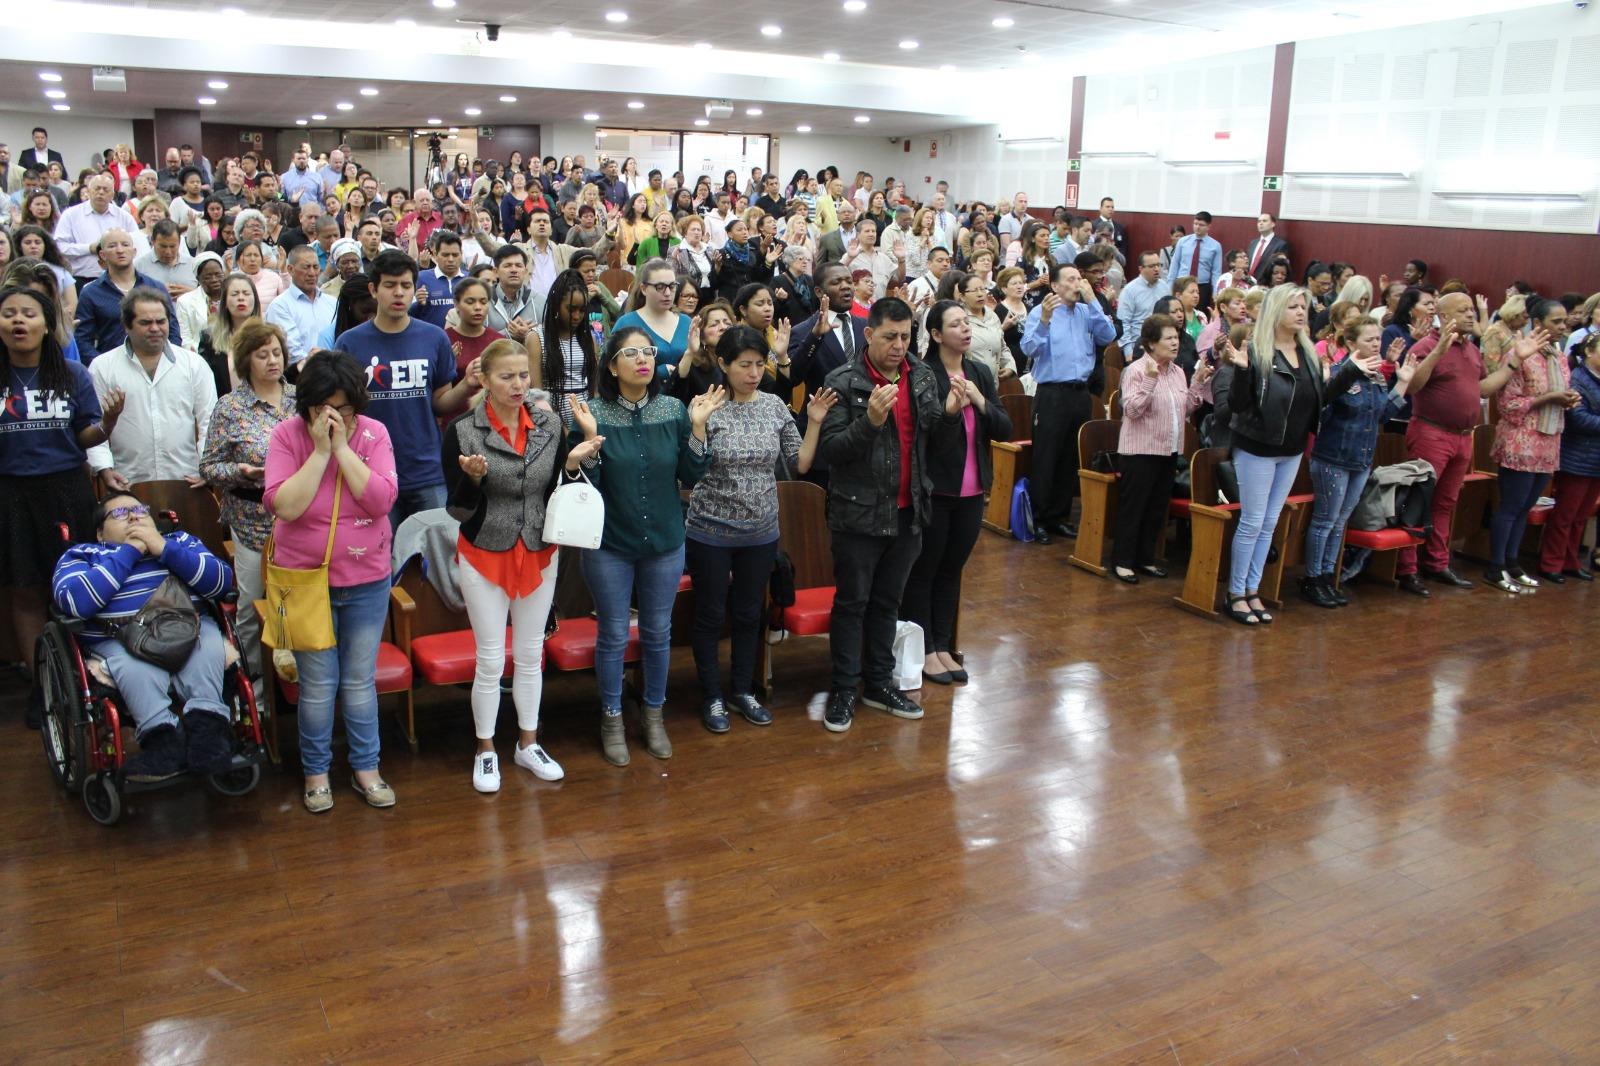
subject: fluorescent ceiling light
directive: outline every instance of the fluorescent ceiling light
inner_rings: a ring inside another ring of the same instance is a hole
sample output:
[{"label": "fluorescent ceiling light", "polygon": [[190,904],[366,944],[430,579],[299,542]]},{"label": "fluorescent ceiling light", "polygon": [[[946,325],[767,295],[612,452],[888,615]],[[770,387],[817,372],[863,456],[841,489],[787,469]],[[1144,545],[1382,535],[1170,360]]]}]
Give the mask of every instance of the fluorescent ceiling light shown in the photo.
[{"label": "fluorescent ceiling light", "polygon": [[459,132],[459,127],[454,126],[450,126],[447,132],[451,134],[455,134]]},{"label": "fluorescent ceiling light", "polygon": [[1168,166],[1187,169],[1202,168],[1246,168],[1255,166],[1255,160],[1239,159],[1168,159],[1162,161]]},{"label": "fluorescent ceiling light", "polygon": [[53,110],[59,112],[67,112],[71,110],[70,104],[62,103],[56,103],[52,105]]},{"label": "fluorescent ceiling light", "polygon": [[430,117],[425,121],[430,125],[438,125],[442,124],[442,119],[435,117]]},{"label": "fluorescent ceiling light", "polygon": [[51,72],[40,72],[38,76],[40,80],[52,83],[60,83],[63,79],[59,73]]},{"label": "fluorescent ceiling light", "polygon": [[217,102],[215,98],[211,97],[198,97],[197,102],[203,106],[214,106]]},{"label": "fluorescent ceiling light", "polygon": [[353,110],[355,105],[353,103],[346,101],[339,101],[335,106],[338,111],[349,111]]},{"label": "fluorescent ceiling light", "polygon": [[608,23],[619,24],[627,22],[629,18],[628,13],[618,10],[606,12],[605,19]]},{"label": "fluorescent ceiling light", "polygon": [[1519,203],[1573,204],[1586,202],[1587,198],[1586,194],[1575,192],[1500,192],[1478,191],[1436,191],[1432,194],[1438,198],[1454,202],[1466,201],[1486,204]]},{"label": "fluorescent ceiling light", "polygon": [[903,50],[916,50],[919,46],[919,41],[912,39],[904,39],[898,42],[899,48]]},{"label": "fluorescent ceiling light", "polygon": [[554,39],[559,40],[567,40],[571,39],[572,35],[569,30],[559,29],[551,32],[550,36]]},{"label": "fluorescent ceiling light", "polygon": [[1051,145],[1058,145],[1062,143],[1062,138],[1058,136],[1044,135],[1045,136],[1021,137],[1001,137],[1002,143],[1009,147],[1039,147]]},{"label": "fluorescent ceiling light", "polygon": [[54,100],[62,100],[66,99],[67,95],[65,91],[58,89],[46,89],[43,94],[49,99]]},{"label": "fluorescent ceiling light", "polygon": [[245,16],[247,12],[237,7],[226,7],[220,10],[219,14],[230,19],[237,19]]},{"label": "fluorescent ceiling light", "polygon": [[701,127],[709,126],[709,120],[705,118],[698,118],[694,120],[694,125]]},{"label": "fluorescent ceiling light", "polygon": [[308,120],[303,118],[297,118],[294,123],[299,126],[304,126],[308,125]]},{"label": "fluorescent ceiling light", "polygon": [[406,29],[412,29],[416,28],[417,24],[414,19],[404,18],[396,19],[395,25],[399,28]]},{"label": "fluorescent ceiling light", "polygon": [[867,7],[866,0],[844,0],[842,6],[845,11],[853,14],[863,12]]},{"label": "fluorescent ceiling light", "polygon": [[822,59],[828,62],[836,62],[840,60],[840,53],[830,51],[823,54]]},{"label": "fluorescent ceiling light", "polygon": [[311,116],[312,120],[317,122],[326,121],[328,115],[321,113],[316,113]]},{"label": "fluorescent ceiling light", "polygon": [[221,91],[229,89],[229,82],[222,80],[212,80],[207,83],[209,89]]},{"label": "fluorescent ceiling light", "polygon": [[1304,185],[1332,188],[1391,188],[1411,185],[1411,177],[1408,171],[1310,171],[1286,170],[1285,175]]},{"label": "fluorescent ceiling light", "polygon": [[498,98],[500,102],[510,104],[518,103],[518,98],[514,95],[505,94],[507,95],[502,95]]},{"label": "fluorescent ceiling light", "polygon": [[472,107],[464,108],[464,114],[470,117],[475,117],[479,116],[483,113],[480,108]]},{"label": "fluorescent ceiling light", "polygon": [[764,113],[761,107],[750,107],[745,110],[745,115],[752,117],[759,117]]},{"label": "fluorescent ceiling light", "polygon": [[858,124],[865,124],[870,123],[871,119],[869,115],[856,115],[854,118],[854,122]]},{"label": "fluorescent ceiling light", "polygon": [[767,24],[760,27],[760,32],[763,36],[775,38],[782,34],[782,27],[776,24]]},{"label": "fluorescent ceiling light", "polygon": [[368,87],[359,88],[359,95],[366,97],[375,97],[380,94],[380,90],[375,87]]},{"label": "fluorescent ceiling light", "polygon": [[713,46],[710,42],[702,41],[694,42],[693,48],[697,50],[711,50]]},{"label": "fluorescent ceiling light", "polygon": [[808,125],[798,125],[796,128],[796,132],[801,133],[811,133],[812,127]]},{"label": "fluorescent ceiling light", "polygon": [[593,122],[600,120],[600,115],[596,113],[587,113],[582,116],[584,121]]},{"label": "fluorescent ceiling light", "polygon": [[958,68],[951,64],[943,64],[938,68],[940,72],[948,73],[953,72]]},{"label": "fluorescent ceiling light", "polygon": [[1087,158],[1116,159],[1157,159],[1157,153],[1151,151],[1133,150],[1122,150],[1102,151],[1080,150],[1080,157]]},{"label": "fluorescent ceiling light", "polygon": [[993,18],[991,25],[999,29],[1007,29],[1015,25],[1014,19],[1004,16]]},{"label": "fluorescent ceiling light", "polygon": [[431,0],[433,7],[440,9],[451,9],[456,7],[457,0]]},{"label": "fluorescent ceiling light", "polygon": [[626,106],[631,110],[642,110],[645,106],[644,102],[640,101],[629,101]]}]

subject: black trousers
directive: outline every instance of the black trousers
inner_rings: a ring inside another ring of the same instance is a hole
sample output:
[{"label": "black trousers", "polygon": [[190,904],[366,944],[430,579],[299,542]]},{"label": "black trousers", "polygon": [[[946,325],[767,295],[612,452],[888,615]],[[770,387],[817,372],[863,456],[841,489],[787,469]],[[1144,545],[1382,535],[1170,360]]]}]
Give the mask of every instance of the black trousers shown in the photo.
[{"label": "black trousers", "polygon": [[1034,400],[1031,473],[1029,477],[1030,493],[1036,525],[1044,526],[1068,522],[1079,481],[1078,433],[1081,426],[1090,418],[1092,399],[1084,385],[1069,386],[1062,383],[1045,383],[1038,387]]},{"label": "black trousers", "polygon": [[1175,456],[1119,454],[1118,504],[1113,553],[1114,565],[1125,569],[1154,565],[1156,544],[1167,517],[1175,472]]},{"label": "black trousers", "polygon": [[901,508],[898,517],[898,530],[896,536],[877,536],[833,531],[832,546],[836,586],[830,625],[830,645],[833,668],[833,688],[853,690],[864,681],[873,688],[895,690],[893,644],[902,596],[909,573],[921,550],[921,534],[910,508]]},{"label": "black trousers", "polygon": [[730,687],[734,696],[752,692],[760,632],[760,612],[777,553],[778,542],[742,547],[728,547],[706,544],[689,537],[685,543],[687,568],[694,584],[695,610],[691,641],[703,698],[707,700],[723,698],[719,659],[719,642],[725,619],[730,620]]},{"label": "black trousers", "polygon": [[950,652],[961,587],[962,571],[978,539],[984,508],[983,495],[964,497],[933,495],[931,503],[931,521],[922,533],[922,549],[906,583],[900,614],[903,619],[917,624],[923,629],[927,653]]}]

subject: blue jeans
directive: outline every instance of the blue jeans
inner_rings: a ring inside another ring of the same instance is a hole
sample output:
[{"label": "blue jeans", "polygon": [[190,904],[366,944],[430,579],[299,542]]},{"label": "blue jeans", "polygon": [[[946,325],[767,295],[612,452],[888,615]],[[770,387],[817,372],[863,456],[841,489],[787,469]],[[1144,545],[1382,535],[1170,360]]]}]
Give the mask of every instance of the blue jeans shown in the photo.
[{"label": "blue jeans", "polygon": [[391,584],[386,578],[364,584],[330,589],[336,646],[323,651],[294,653],[299,674],[298,727],[303,768],[306,777],[328,773],[332,762],[331,743],[336,696],[346,725],[350,765],[356,771],[374,770],[378,767],[380,750],[377,695],[375,684],[376,660],[386,618]]},{"label": "blue jeans", "polygon": [[1498,469],[1499,503],[1491,521],[1490,565],[1494,568],[1516,568],[1519,564],[1519,556],[1529,513],[1540,497],[1550,478],[1550,474],[1512,470],[1502,465]]},{"label": "blue jeans", "polygon": [[1361,496],[1370,473],[1368,468],[1354,470],[1328,463],[1314,457],[1310,460],[1310,472],[1315,494],[1312,514],[1308,524],[1306,546],[1306,573],[1308,577],[1332,576],[1338,568],[1341,534]]},{"label": "blue jeans", "polygon": [[1239,520],[1232,546],[1229,597],[1238,598],[1258,590],[1279,516],[1298,472],[1301,454],[1285,457],[1259,457],[1236,448],[1233,455],[1241,500]]},{"label": "blue jeans", "polygon": [[412,515],[422,511],[445,508],[447,500],[447,488],[442,484],[400,490],[390,513],[391,528],[393,533],[397,533],[404,520]]},{"label": "blue jeans", "polygon": [[95,647],[95,653],[102,658],[134,723],[136,735],[142,739],[154,728],[165,726],[176,727],[178,723],[169,689],[174,690],[185,712],[207,711],[231,721],[231,711],[222,701],[222,687],[225,668],[225,644],[218,626],[208,617],[201,617],[198,643],[181,670],[171,674],[159,666],[135,657],[117,639],[106,640]]},{"label": "blue jeans", "polygon": [[633,559],[602,548],[583,552],[582,570],[596,607],[597,625],[595,664],[602,709],[607,714],[621,711],[623,664],[630,622],[630,604],[637,595],[644,684],[643,705],[657,708],[664,704],[670,656],[671,616],[679,582],[684,572],[685,551],[683,546],[655,555]]}]

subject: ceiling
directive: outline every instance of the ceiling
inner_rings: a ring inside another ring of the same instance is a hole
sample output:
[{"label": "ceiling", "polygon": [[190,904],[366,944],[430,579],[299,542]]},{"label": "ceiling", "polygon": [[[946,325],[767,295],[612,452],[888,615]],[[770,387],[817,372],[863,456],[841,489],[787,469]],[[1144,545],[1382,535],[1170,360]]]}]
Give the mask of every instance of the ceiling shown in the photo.
[{"label": "ceiling", "polygon": [[[694,120],[704,117],[705,96],[671,96],[482,85],[444,92],[436,84],[204,72],[126,69],[127,93],[93,92],[89,67],[0,61],[0,109],[49,112],[45,89],[64,90],[73,112],[119,118],[148,117],[155,108],[195,110],[199,96],[214,98],[217,105],[200,107],[205,121],[287,127],[307,118],[310,128],[419,127],[435,116],[442,127],[583,122],[585,113],[601,116],[589,125],[694,130]],[[903,135],[940,130],[951,125],[945,116],[904,112],[735,99],[735,118],[711,123],[708,132],[785,134],[806,123],[819,135],[872,132]],[[37,78],[41,69],[62,74],[62,83],[48,85]],[[226,79],[227,90],[208,89],[208,81]],[[763,113],[755,118],[744,113],[747,106],[759,106]],[[362,87],[379,89],[376,98],[359,94]],[[856,124],[856,114],[869,114],[871,124]],[[356,105],[348,112],[336,110],[339,101]],[[644,110],[628,109],[630,100],[646,103]],[[466,116],[466,107],[478,107],[482,115]],[[500,95],[515,95],[515,103],[501,103]],[[317,112],[329,116],[325,122],[310,121]]]}]

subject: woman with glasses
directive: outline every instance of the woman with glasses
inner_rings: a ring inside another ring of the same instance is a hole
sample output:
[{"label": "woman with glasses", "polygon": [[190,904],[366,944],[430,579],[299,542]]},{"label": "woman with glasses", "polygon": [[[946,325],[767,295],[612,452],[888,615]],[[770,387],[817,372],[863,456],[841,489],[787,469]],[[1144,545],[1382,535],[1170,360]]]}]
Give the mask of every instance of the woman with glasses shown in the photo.
[{"label": "woman with glasses", "polygon": [[583,572],[595,604],[597,623],[595,666],[601,699],[601,736],[604,758],[616,767],[630,762],[621,716],[623,655],[628,641],[632,604],[637,600],[643,675],[643,730],[646,750],[657,759],[670,758],[672,751],[663,723],[672,609],[684,568],[684,524],[678,486],[692,487],[707,471],[706,426],[709,418],[724,402],[725,391],[718,386],[695,398],[688,407],[662,391],[661,377],[656,373],[657,349],[644,327],[619,323],[607,344],[597,383],[597,398],[573,403],[574,429],[570,435],[574,447],[598,439],[601,451],[580,466],[605,498],[605,527],[601,547],[583,553]]},{"label": "woman with glasses", "polygon": [[958,300],[967,315],[967,322],[971,335],[971,343],[965,358],[984,366],[996,381],[1017,376],[1017,365],[1006,340],[1006,331],[998,315],[989,305],[989,288],[983,277],[959,271],[950,271],[942,281],[935,300]]},{"label": "woman with glasses", "polygon": [[657,258],[646,261],[637,274],[633,293],[628,304],[629,311],[616,322],[613,333],[629,328],[643,330],[658,353],[658,364],[665,368],[667,373],[681,361],[687,350],[691,317],[676,310],[674,305],[678,294],[678,279],[670,263],[664,259]]}]

